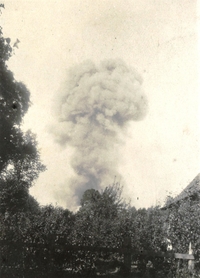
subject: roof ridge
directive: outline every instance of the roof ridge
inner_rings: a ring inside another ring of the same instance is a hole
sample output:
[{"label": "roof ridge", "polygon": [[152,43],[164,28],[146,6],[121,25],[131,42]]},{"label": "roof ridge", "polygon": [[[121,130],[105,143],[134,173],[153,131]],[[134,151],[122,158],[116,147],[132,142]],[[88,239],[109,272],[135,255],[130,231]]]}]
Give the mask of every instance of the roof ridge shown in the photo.
[{"label": "roof ridge", "polygon": [[168,207],[188,197],[189,196],[193,195],[192,194],[197,192],[200,191],[200,173],[185,187],[186,188],[182,190],[177,196],[172,199],[174,200],[167,205],[163,207]]}]

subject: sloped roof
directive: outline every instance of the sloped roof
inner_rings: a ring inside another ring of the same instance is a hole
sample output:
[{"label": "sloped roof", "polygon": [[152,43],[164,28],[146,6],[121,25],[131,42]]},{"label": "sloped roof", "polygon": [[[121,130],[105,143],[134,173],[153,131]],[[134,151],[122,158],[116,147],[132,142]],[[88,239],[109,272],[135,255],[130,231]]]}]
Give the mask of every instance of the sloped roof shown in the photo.
[{"label": "sloped roof", "polygon": [[189,184],[177,197],[175,197],[173,202],[177,202],[196,193],[200,191],[200,172]]},{"label": "sloped roof", "polygon": [[174,198],[173,198],[172,202],[169,203],[165,208],[177,203],[182,200],[183,200],[188,197],[193,195],[198,192],[200,192],[200,172],[189,184],[179,195]]}]

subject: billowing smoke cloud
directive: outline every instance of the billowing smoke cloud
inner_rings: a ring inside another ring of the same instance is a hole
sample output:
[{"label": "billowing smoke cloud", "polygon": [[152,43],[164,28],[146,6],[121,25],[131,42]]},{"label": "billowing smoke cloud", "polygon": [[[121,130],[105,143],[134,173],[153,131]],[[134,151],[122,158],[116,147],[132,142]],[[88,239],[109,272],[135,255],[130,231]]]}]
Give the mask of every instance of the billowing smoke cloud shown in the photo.
[{"label": "billowing smoke cloud", "polygon": [[68,75],[68,77],[60,93],[59,100],[57,107],[57,114],[59,118],[59,125],[61,128],[56,130],[57,141],[63,145],[68,144],[74,148],[74,153],[72,157],[71,164],[75,172],[75,176],[70,182],[70,186],[73,190],[75,195],[79,199],[85,190],[91,188],[99,189],[106,186],[114,181],[115,175],[119,180],[119,176],[117,168],[120,161],[117,151],[119,140],[119,135],[124,132],[129,122],[133,120],[141,120],[145,116],[147,109],[147,101],[145,96],[141,87],[142,79],[140,75],[133,69],[129,67],[121,60],[108,60],[103,62],[98,66],[90,61],[85,62],[70,69]]}]

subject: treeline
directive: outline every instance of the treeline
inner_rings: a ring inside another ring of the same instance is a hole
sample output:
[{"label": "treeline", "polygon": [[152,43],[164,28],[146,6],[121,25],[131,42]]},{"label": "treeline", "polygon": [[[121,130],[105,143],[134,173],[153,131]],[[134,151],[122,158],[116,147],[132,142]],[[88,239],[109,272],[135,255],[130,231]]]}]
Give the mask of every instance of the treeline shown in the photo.
[{"label": "treeline", "polygon": [[[15,248],[15,244],[20,243],[24,253],[24,247],[33,245],[34,248],[27,249],[24,256],[31,258],[26,266],[30,268],[41,268],[45,273],[45,258],[48,252],[48,267],[53,271],[70,268],[70,272],[74,272],[82,274],[86,271],[94,271],[104,268],[100,271],[105,272],[117,267],[122,268],[123,257],[117,253],[88,252],[82,251],[81,247],[85,246],[115,248],[122,248],[125,238],[131,239],[131,247],[140,254],[144,251],[166,251],[166,242],[164,242],[165,231],[163,228],[163,223],[160,208],[142,209],[137,210],[125,203],[121,197],[121,188],[118,184],[114,184],[105,188],[101,193],[96,190],[92,189],[85,191],[81,200],[81,206],[77,213],[73,213],[66,209],[50,206],[40,207],[34,199],[29,197],[29,207],[22,209],[22,205],[14,211],[5,210],[1,212],[0,225],[0,240],[4,240],[8,246],[8,258]],[[65,245],[69,245],[80,246],[80,251],[68,254],[67,255]],[[144,263],[141,259],[141,266],[145,269]],[[35,252],[40,255],[34,256]],[[135,261],[141,258],[136,257]],[[19,256],[20,250],[17,251]]]},{"label": "treeline", "polygon": [[[171,271],[175,271],[177,265],[174,259],[159,259],[141,256],[144,251],[152,252],[157,251],[167,252],[169,240],[175,253],[188,253],[189,243],[192,242],[195,258],[195,269],[199,270],[199,212],[198,206],[195,208],[193,201],[189,199],[178,207],[175,206],[169,210],[163,210],[159,207],[154,207],[147,209],[136,209],[128,205],[121,197],[121,188],[119,184],[114,184],[105,188],[102,192],[92,189],[85,191],[82,197],[80,209],[75,213],[59,207],[48,206],[40,207],[34,199],[28,195],[27,201],[30,205],[22,208],[22,206],[16,207],[15,211],[9,209],[9,200],[7,206],[7,210],[1,210],[0,217],[0,240],[4,240],[11,243],[9,252],[13,252],[14,243],[22,242],[22,247],[33,245],[34,248],[27,249],[24,256],[30,259],[26,266],[32,268],[39,268],[45,275],[46,269],[54,271],[63,271],[67,269],[71,272],[83,274],[87,271],[92,273],[100,269],[102,273],[117,268],[123,268],[123,257],[117,253],[108,253],[87,251],[82,251],[81,247],[86,246],[114,248],[121,248],[126,238],[131,240],[130,244],[137,254],[141,254],[133,258],[141,272],[145,272],[149,260],[152,262],[152,266],[156,272],[164,273],[165,277],[173,277]],[[73,246],[79,246],[81,251],[68,253],[64,245]],[[182,263],[187,269],[187,261]]]}]

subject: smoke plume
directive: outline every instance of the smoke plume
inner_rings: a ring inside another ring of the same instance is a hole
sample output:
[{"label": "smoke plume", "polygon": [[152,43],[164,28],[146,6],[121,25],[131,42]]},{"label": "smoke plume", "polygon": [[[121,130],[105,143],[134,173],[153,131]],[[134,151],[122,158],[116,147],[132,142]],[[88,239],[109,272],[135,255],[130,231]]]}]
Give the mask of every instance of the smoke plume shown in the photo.
[{"label": "smoke plume", "polygon": [[118,165],[120,161],[117,150],[119,143],[119,135],[125,132],[127,126],[130,121],[135,121],[143,119],[147,110],[147,101],[145,96],[141,87],[142,79],[140,75],[133,69],[129,67],[121,60],[108,60],[96,65],[90,61],[85,62],[70,69],[68,73],[68,77],[61,90],[57,107],[57,113],[59,120],[59,127],[56,131],[57,141],[63,145],[68,144],[74,148],[74,152],[71,161],[71,165],[74,169],[75,175],[70,181],[70,186],[78,200],[81,197],[84,191],[91,188],[99,189],[113,182],[115,176],[119,177],[118,170]]}]

